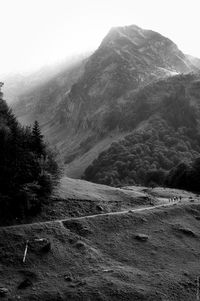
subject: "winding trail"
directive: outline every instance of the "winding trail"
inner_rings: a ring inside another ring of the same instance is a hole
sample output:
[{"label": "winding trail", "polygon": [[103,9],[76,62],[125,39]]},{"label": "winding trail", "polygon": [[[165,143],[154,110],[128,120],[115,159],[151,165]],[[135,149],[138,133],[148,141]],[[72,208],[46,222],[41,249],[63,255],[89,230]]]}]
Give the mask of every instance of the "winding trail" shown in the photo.
[{"label": "winding trail", "polygon": [[[41,225],[51,224],[58,223],[62,223],[67,221],[78,220],[86,219],[90,219],[103,216],[115,215],[119,215],[129,213],[135,213],[144,211],[149,210],[147,211],[153,210],[157,208],[168,207],[174,206],[176,204],[180,202],[180,200],[172,202],[171,202],[153,206],[147,207],[143,207],[135,209],[130,209],[122,211],[115,212],[103,213],[92,215],[83,216],[79,217],[73,217],[62,219],[53,220],[41,222],[37,222],[24,224],[20,224],[7,226],[0,227],[0,231],[3,230],[5,230],[11,228],[16,228],[32,226]],[[162,198],[166,200],[168,199],[166,198]]]}]

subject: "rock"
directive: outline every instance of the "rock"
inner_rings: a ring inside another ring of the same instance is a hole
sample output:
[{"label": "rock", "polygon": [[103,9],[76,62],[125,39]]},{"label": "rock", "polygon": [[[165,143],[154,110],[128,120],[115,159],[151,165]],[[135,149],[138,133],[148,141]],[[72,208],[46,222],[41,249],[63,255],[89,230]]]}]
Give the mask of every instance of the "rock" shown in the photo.
[{"label": "rock", "polygon": [[69,282],[73,281],[73,277],[72,277],[71,273],[68,273],[64,275],[64,277],[65,281]]},{"label": "rock", "polygon": [[98,211],[103,211],[103,208],[99,205],[97,205],[96,208]]},{"label": "rock", "polygon": [[28,279],[23,280],[20,284],[19,283],[18,289],[24,289],[32,285],[32,282]]},{"label": "rock", "polygon": [[85,243],[79,240],[80,241],[77,241],[75,245],[76,247],[77,248],[83,250],[86,248],[86,247]]},{"label": "rock", "polygon": [[140,241],[147,241],[149,238],[149,236],[145,234],[136,234],[134,238]]},{"label": "rock", "polygon": [[46,241],[46,243],[41,247],[41,251],[47,253],[45,252],[49,252],[51,249],[51,242],[50,241]]},{"label": "rock", "polygon": [[188,271],[184,271],[183,274],[183,275],[188,277],[189,275]]},{"label": "rock", "polygon": [[92,232],[88,225],[87,226],[87,222],[83,221],[72,220],[70,221],[64,221],[63,223],[64,227],[65,227],[70,230],[70,231],[82,236],[87,236],[91,234],[92,234]]},{"label": "rock", "polygon": [[33,251],[41,253],[40,252],[46,253],[50,251],[51,249],[51,243],[49,239],[45,238],[37,238],[39,239],[34,239],[34,240],[29,242],[30,249]]},{"label": "rock", "polygon": [[188,236],[195,237],[196,237],[196,235],[191,229],[187,228],[184,227],[184,226],[177,224],[179,225],[174,225],[174,228],[176,231]]},{"label": "rock", "polygon": [[103,272],[113,272],[115,270],[111,269],[104,269]]},{"label": "rock", "polygon": [[0,290],[0,296],[3,297],[7,295],[8,293],[8,289],[6,288],[1,287]]},{"label": "rock", "polygon": [[71,276],[68,275],[64,277],[65,281],[70,282],[73,280]]}]

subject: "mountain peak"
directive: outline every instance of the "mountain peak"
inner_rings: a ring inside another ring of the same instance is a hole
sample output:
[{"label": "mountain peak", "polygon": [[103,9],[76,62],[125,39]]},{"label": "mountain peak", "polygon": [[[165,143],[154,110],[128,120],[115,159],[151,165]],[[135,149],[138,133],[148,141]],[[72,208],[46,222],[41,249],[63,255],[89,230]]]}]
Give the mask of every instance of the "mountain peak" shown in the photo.
[{"label": "mountain peak", "polygon": [[109,31],[107,35],[106,35],[101,44],[101,46],[106,46],[111,45],[117,40],[121,38],[131,38],[133,39],[137,37],[138,36],[143,35],[144,30],[141,28],[135,25],[129,25],[131,26],[117,27],[112,27]]},{"label": "mountain peak", "polygon": [[162,45],[161,44],[162,47],[164,42],[167,45],[172,45],[175,47],[177,47],[175,43],[174,43],[169,39],[161,35],[161,34],[151,30],[143,29],[136,25],[128,25],[130,26],[116,27],[112,27],[109,31],[105,38],[103,40],[100,46],[100,47],[104,47],[115,46],[119,43],[122,44],[120,43],[123,39],[124,43],[126,41],[130,43],[130,42],[136,47],[142,47],[146,44],[152,44],[158,42],[163,42]]}]

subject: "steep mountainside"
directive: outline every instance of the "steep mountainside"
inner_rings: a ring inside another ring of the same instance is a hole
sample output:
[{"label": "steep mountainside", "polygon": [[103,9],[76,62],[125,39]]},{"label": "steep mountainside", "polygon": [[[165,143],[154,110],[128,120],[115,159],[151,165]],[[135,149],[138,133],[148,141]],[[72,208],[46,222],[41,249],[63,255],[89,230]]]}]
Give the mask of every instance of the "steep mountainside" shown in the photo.
[{"label": "steep mountainside", "polygon": [[[87,53],[89,54],[76,55],[66,59],[58,63],[53,63],[55,64],[45,66],[36,71],[23,74],[0,74],[0,76],[3,80],[5,84],[4,89],[4,97],[8,104],[14,104],[25,97],[22,96],[26,94],[26,98],[28,98],[32,91],[33,95],[35,90],[39,90],[40,88],[53,80],[55,81],[56,78],[66,74],[68,69],[71,72],[72,69],[80,64],[80,62],[87,58],[91,54]],[[21,107],[23,107],[23,100],[20,104]],[[32,96],[31,100],[34,101],[34,99]],[[20,114],[24,114],[23,110]],[[53,88],[53,83],[52,86]]]},{"label": "steep mountainside", "polygon": [[[67,168],[72,176],[79,177],[90,162],[113,141],[117,140],[128,131],[132,131],[136,124],[132,124],[125,128],[120,126],[116,118],[125,121],[122,110],[129,110],[129,103],[133,98],[129,96],[140,90],[148,84],[162,78],[180,73],[186,73],[198,70],[191,62],[177,47],[172,41],[155,32],[148,30],[144,30],[134,25],[130,26],[111,29],[95,53],[88,59],[83,68],[78,68],[75,72],[74,82],[77,81],[71,88],[66,80],[60,85],[52,81],[37,91],[32,92],[28,95],[24,95],[23,100],[16,108],[16,112],[20,119],[29,122],[29,120],[38,119],[42,125],[43,131],[51,143],[57,146],[65,160],[66,164],[70,163]],[[32,107],[32,103],[38,103],[33,111]],[[25,103],[27,109],[24,111]]]},{"label": "steep mountainside", "polygon": [[[83,72],[86,60],[77,59],[75,62],[64,64],[64,66],[58,66],[49,71],[49,67],[47,70],[42,70],[24,79],[21,84],[22,88],[19,84],[16,94],[19,101],[13,102],[13,108],[22,123],[28,124],[32,122],[36,119],[42,123],[48,122],[52,118],[52,114],[58,106],[63,97],[70,89],[72,85],[76,82]],[[12,89],[6,94],[13,93]],[[17,84],[14,88],[14,93],[17,88]],[[10,80],[12,84],[12,80],[10,79]]]},{"label": "steep mountainside", "polygon": [[94,161],[92,165],[87,168],[85,174],[85,179],[101,183],[114,185],[138,183],[147,185],[152,184],[162,184],[167,172],[181,162],[189,163],[200,156],[200,75],[180,75],[159,81],[146,87],[141,91],[129,96],[129,102],[121,109],[121,113],[118,111],[113,111],[113,120],[115,120],[115,125],[123,129],[133,127],[134,131],[116,143],[113,143],[110,148],[99,155],[98,159]]},{"label": "steep mountainside", "polygon": [[192,64],[199,68],[200,68],[200,59],[196,57],[190,55],[186,55],[188,59],[189,59]]}]

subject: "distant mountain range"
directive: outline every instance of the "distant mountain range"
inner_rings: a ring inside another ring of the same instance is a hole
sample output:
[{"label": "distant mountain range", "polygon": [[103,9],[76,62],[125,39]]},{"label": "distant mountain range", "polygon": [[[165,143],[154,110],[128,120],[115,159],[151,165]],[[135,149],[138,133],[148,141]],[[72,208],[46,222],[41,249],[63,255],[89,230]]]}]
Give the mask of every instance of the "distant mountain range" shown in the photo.
[{"label": "distant mountain range", "polygon": [[[14,110],[19,119],[25,123],[29,123],[37,119],[41,124],[43,131],[50,143],[57,147],[66,164],[66,173],[73,177],[81,177],[86,169],[101,152],[109,148],[112,142],[119,141],[133,132],[144,123],[148,124],[149,118],[166,110],[167,115],[169,110],[161,106],[166,98],[182,89],[189,107],[194,105],[198,109],[199,81],[199,59],[186,55],[169,39],[154,31],[141,29],[136,25],[131,26],[112,28],[102,42],[97,50],[89,57],[59,72],[48,81],[20,94],[20,101],[14,105]],[[169,107],[170,115],[178,114],[172,103]],[[186,118],[187,109],[180,119]],[[194,128],[198,131],[198,118]],[[187,122],[183,122],[184,126],[188,126]],[[183,76],[190,73],[194,75]]]}]

